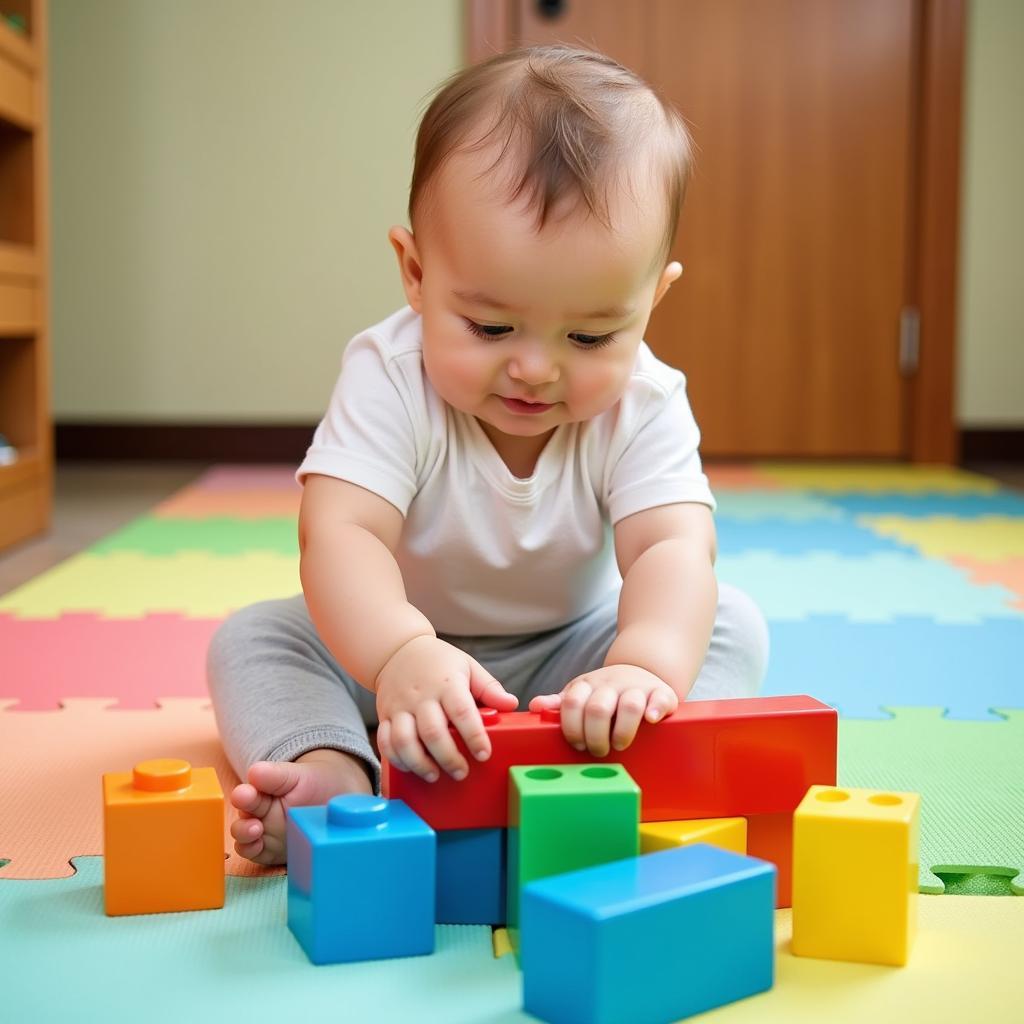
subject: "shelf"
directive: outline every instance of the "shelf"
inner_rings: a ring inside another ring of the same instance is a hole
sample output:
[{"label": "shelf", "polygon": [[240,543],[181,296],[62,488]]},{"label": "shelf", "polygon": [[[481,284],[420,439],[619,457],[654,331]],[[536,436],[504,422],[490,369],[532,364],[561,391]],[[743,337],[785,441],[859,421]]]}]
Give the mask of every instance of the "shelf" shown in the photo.
[{"label": "shelf", "polygon": [[50,524],[53,480],[53,451],[49,388],[50,367],[48,308],[48,133],[46,91],[46,0],[0,0],[0,8],[20,16],[28,31],[17,30],[0,18],[0,431],[18,451],[18,462],[0,466],[0,550],[45,531]]},{"label": "shelf", "polygon": [[32,46],[0,20],[0,118],[18,127],[32,131],[37,128],[36,89],[36,60]]},{"label": "shelf", "polygon": [[0,55],[21,66],[29,72],[35,73],[38,67],[38,61],[35,49],[30,38],[14,30],[4,19],[0,18]]},{"label": "shelf", "polygon": [[18,461],[10,465],[0,465],[0,493],[23,484],[42,474],[44,467],[44,463],[35,446],[19,450],[19,456]]},{"label": "shelf", "polygon": [[0,279],[7,277],[19,277],[38,278],[40,274],[40,260],[37,252],[29,246],[0,241]]},{"label": "shelf", "polygon": [[0,339],[7,337],[22,337],[35,334],[41,328],[38,289],[30,279],[6,279],[0,275]]}]

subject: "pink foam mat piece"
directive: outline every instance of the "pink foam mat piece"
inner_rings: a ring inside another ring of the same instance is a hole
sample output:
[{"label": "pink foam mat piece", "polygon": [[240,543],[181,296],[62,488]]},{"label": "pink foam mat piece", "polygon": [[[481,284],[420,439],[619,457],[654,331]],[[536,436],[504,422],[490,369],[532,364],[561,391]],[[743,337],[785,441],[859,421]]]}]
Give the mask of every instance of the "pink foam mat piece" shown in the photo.
[{"label": "pink foam mat piece", "polygon": [[[0,749],[3,753],[3,784],[0,788],[0,858],[11,859],[0,871],[0,880],[68,877],[75,872],[69,862],[72,857],[103,854],[101,778],[104,772],[128,770],[143,760],[160,757],[182,758],[196,767],[215,767],[226,797],[238,781],[221,747],[213,713],[206,699],[184,698],[161,700],[159,709],[123,710],[102,699],[70,699],[59,710],[13,712],[8,701],[0,700]],[[225,868],[232,875],[279,874],[283,869],[265,869],[236,856],[228,828],[236,813],[226,804],[224,849],[231,852]]]},{"label": "pink foam mat piece", "polygon": [[271,464],[267,465],[226,465],[211,467],[190,486],[206,490],[231,491],[266,490],[279,490],[288,491],[301,489],[293,477],[298,466],[289,464]]},{"label": "pink foam mat piece", "polygon": [[783,485],[768,476],[755,465],[723,463],[719,464],[705,464],[704,468],[713,491],[722,488],[733,490],[760,490],[777,491],[783,489]]},{"label": "pink foam mat piece", "polygon": [[1013,607],[1024,609],[1024,557],[1012,557],[992,562],[959,555],[949,559],[955,564],[966,570],[969,574],[971,581],[980,585],[999,584],[1016,593],[1019,599],[1011,603]]},{"label": "pink foam mat piece", "polygon": [[65,698],[100,697],[115,699],[122,708],[152,708],[163,697],[203,697],[207,695],[205,663],[209,641],[222,619],[186,618],[176,614],[155,614],[136,620],[103,619],[91,613],[70,613],[53,620],[22,619],[0,613],[0,698],[17,700],[16,711],[56,709]]},{"label": "pink foam mat piece", "polygon": [[155,507],[150,514],[155,517],[182,519],[230,518],[243,520],[266,518],[298,518],[301,495],[301,490],[207,490],[190,487],[173,496]]}]

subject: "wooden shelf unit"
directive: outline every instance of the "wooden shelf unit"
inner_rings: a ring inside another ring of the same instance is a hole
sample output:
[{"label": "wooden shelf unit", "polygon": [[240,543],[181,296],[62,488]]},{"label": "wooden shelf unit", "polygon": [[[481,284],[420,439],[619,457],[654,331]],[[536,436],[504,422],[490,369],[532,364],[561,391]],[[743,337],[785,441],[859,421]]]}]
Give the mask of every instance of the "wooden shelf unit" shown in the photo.
[{"label": "wooden shelf unit", "polygon": [[[46,0],[0,0],[0,431],[19,452],[16,463],[0,466],[0,550],[47,530],[50,526],[53,479],[53,430],[50,410],[48,136],[46,61]],[[26,30],[13,27],[3,15],[17,15]]]}]

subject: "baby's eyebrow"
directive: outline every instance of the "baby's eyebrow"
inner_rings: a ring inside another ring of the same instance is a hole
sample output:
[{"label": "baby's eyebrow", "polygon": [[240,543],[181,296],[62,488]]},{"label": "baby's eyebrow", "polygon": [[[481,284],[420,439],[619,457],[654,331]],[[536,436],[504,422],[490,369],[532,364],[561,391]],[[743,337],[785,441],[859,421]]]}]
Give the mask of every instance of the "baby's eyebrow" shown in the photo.
[{"label": "baby's eyebrow", "polygon": [[[572,319],[600,320],[622,319],[632,315],[635,311],[634,307],[628,306],[615,306],[588,313],[576,313],[566,314]],[[479,292],[466,292],[455,290],[452,295],[466,302],[505,312],[518,312],[505,303]]]}]

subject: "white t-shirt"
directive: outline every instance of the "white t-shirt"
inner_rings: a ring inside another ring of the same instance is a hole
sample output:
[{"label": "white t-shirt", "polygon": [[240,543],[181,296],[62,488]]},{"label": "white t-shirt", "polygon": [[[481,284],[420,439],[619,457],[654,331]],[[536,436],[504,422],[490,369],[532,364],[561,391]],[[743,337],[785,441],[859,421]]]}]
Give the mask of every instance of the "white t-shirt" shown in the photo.
[{"label": "white t-shirt", "polygon": [[686,397],[684,374],[657,359],[644,342],[623,396],[612,408],[588,421],[558,425],[542,452],[531,478],[514,477],[475,418],[451,407],[434,390],[423,368],[421,316],[408,305],[352,338],[342,355],[342,369],[324,417],[295,476],[300,483],[311,473],[344,479],[376,493],[395,506],[406,518],[396,554],[409,601],[426,615],[437,632],[458,635],[517,634],[551,629],[580,618],[622,585],[614,554],[612,525],[624,517],[652,507],[684,501],[716,506],[698,455],[699,432]]}]

